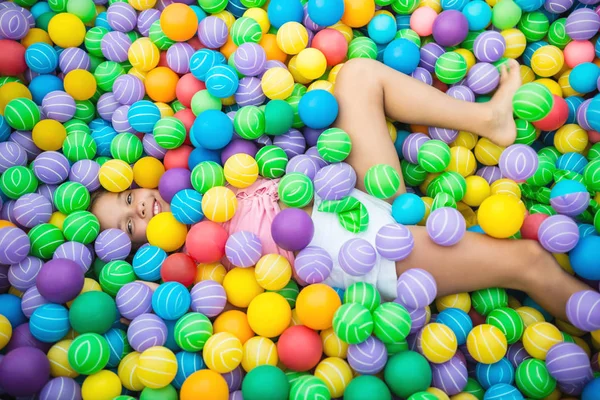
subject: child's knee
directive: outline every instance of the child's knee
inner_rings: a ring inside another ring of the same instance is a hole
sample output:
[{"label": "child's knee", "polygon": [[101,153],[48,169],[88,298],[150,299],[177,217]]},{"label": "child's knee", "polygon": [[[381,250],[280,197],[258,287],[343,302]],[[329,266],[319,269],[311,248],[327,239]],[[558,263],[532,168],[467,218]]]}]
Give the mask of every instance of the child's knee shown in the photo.
[{"label": "child's knee", "polygon": [[368,87],[373,85],[376,80],[376,70],[378,62],[370,59],[356,58],[348,61],[344,64],[336,79],[335,89],[336,95],[340,94],[351,88],[355,89],[357,85]]}]

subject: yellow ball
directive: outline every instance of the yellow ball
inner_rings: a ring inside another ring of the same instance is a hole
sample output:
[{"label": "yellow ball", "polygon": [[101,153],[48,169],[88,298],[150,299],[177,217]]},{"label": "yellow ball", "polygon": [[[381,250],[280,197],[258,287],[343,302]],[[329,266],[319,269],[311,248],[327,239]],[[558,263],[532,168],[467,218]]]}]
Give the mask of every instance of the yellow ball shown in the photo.
[{"label": "yellow ball", "polygon": [[576,124],[566,124],[557,130],[554,139],[554,144],[558,151],[559,151],[563,154],[570,152],[583,153],[589,143],[589,138],[586,131]]},{"label": "yellow ball", "polygon": [[[83,294],[84,293],[92,291],[102,291],[100,284],[95,280],[91,278],[85,278],[83,287],[80,292],[79,295]],[[67,307],[71,308],[70,307],[74,300],[73,300],[66,303]]]},{"label": "yellow ball", "polygon": [[247,312],[249,325],[257,335],[271,338],[279,336],[289,326],[291,319],[291,307],[285,298],[276,292],[268,292],[257,295],[250,303]]},{"label": "yellow ball", "polygon": [[[478,400],[478,397],[470,393],[464,392],[463,392],[456,395],[450,397],[451,400]],[[491,1],[497,1],[495,0],[487,0],[488,4]]]},{"label": "yellow ball", "polygon": [[453,52],[460,54],[465,60],[467,64],[467,71],[471,69],[475,64],[476,63],[476,59],[473,53],[469,50],[460,48],[461,49],[457,49]]},{"label": "yellow ball", "polygon": [[24,293],[13,287],[10,287],[8,293],[16,296],[20,298],[22,298],[22,297]]},{"label": "yellow ball", "polygon": [[436,13],[440,13],[442,10],[441,3],[440,5],[440,0],[420,0],[419,4],[419,8],[422,7],[428,7],[436,11]]},{"label": "yellow ball", "polygon": [[533,357],[545,361],[547,353],[553,345],[563,342],[563,338],[561,332],[552,324],[545,322],[537,322],[530,325],[525,329],[522,340],[525,350]]},{"label": "yellow ball", "polygon": [[271,25],[266,11],[260,8],[249,8],[244,12],[243,16],[249,18],[253,19],[260,25],[263,35],[268,33],[269,29]]},{"label": "yellow ball", "polygon": [[263,76],[261,82],[262,89],[266,97],[272,100],[277,99],[284,100],[291,95],[294,87],[294,79],[291,73],[287,69],[280,67],[276,67],[268,70],[266,72]]},{"label": "yellow ball", "polygon": [[104,189],[116,193],[121,192],[129,188],[133,181],[133,169],[125,161],[114,159],[106,161],[100,168],[99,173],[99,180]]},{"label": "yellow ball", "polygon": [[171,383],[175,377],[177,370],[177,361],[173,352],[165,347],[159,346],[155,346],[147,349],[140,354],[138,362],[138,367],[136,371],[137,379],[146,387],[154,389],[161,388]]},{"label": "yellow ball", "polygon": [[513,309],[515,310],[520,307],[522,306],[522,305],[519,300],[514,297],[509,295],[508,298],[508,306]]},{"label": "yellow ball", "polygon": [[236,196],[229,188],[221,186],[215,186],[207,191],[204,195],[202,201],[202,210],[206,218],[214,222],[225,222],[232,219],[237,209],[237,204],[238,204]]},{"label": "yellow ball", "polygon": [[301,24],[297,22],[287,22],[281,26],[277,32],[277,44],[280,49],[287,54],[292,55],[298,54],[301,51],[307,47],[308,41],[308,33],[305,27]]},{"label": "yellow ball", "polygon": [[255,336],[244,343],[243,348],[243,352],[241,364],[243,369],[247,372],[249,372],[253,369],[259,366],[266,365],[277,366],[278,360],[278,355],[276,346],[273,341],[268,338],[259,336]]},{"label": "yellow ball", "polygon": [[455,146],[450,148],[450,162],[446,170],[447,171],[458,172],[461,176],[466,177],[473,174],[475,172],[477,165],[475,157],[473,153],[468,148],[460,146]]},{"label": "yellow ball", "polygon": [[48,33],[52,41],[57,45],[63,48],[74,47],[78,47],[83,43],[86,32],[85,26],[81,20],[75,15],[67,13],[61,13],[53,16],[48,25]]},{"label": "yellow ball", "polygon": [[228,11],[225,10],[220,12],[213,15],[214,16],[222,20],[226,25],[228,29],[231,29],[231,27],[235,21],[235,17]]},{"label": "yellow ball", "polygon": [[264,292],[264,289],[257,283],[255,275],[254,267],[248,268],[234,268],[227,273],[223,281],[223,285],[229,302],[233,305],[240,308],[247,308],[251,302],[255,297]]},{"label": "yellow ball", "polygon": [[518,185],[514,180],[503,178],[504,179],[499,179],[494,182],[490,187],[491,193],[493,195],[510,195],[515,197],[519,199],[521,198],[521,191]]},{"label": "yellow ball", "polygon": [[335,334],[333,328],[329,328],[321,331],[320,335],[323,347],[323,351],[325,355],[329,357],[333,357],[346,358],[349,345],[345,342],[340,339]]},{"label": "yellow ball", "polygon": [[387,129],[388,127],[388,132],[390,135],[391,140],[395,143],[397,139],[397,130],[392,121],[388,120],[386,122]]},{"label": "yellow ball", "polygon": [[50,218],[49,223],[57,227],[62,230],[64,222],[65,218],[66,220],[66,215],[58,211],[57,211],[52,214]]},{"label": "yellow ball", "polygon": [[[330,82],[327,80],[318,80],[314,82],[308,87],[307,91],[316,90],[324,90],[330,93],[330,94],[334,94],[334,84]],[[395,137],[394,140],[395,142]]]},{"label": "yellow ball", "polygon": [[438,323],[431,323],[424,327],[421,334],[421,343],[423,354],[431,363],[443,363],[449,361],[456,353],[458,345],[456,336],[452,330],[445,325]]},{"label": "yellow ball", "polygon": [[133,351],[125,356],[120,362],[118,366],[118,375],[120,379],[123,386],[129,390],[134,391],[140,391],[144,389],[144,385],[137,376],[137,371],[140,357],[140,353]]},{"label": "yellow ball", "polygon": [[527,41],[525,36],[519,29],[512,28],[500,32],[504,38],[506,43],[505,51],[503,56],[509,58],[515,59],[521,56],[524,52],[526,48]]},{"label": "yellow ball", "polygon": [[523,84],[528,83],[530,83],[534,81],[536,77],[532,69],[529,67],[525,65],[520,65],[520,73],[522,81]]},{"label": "yellow ball", "polygon": [[427,389],[426,392],[430,393],[437,397],[438,400],[449,400],[448,394],[447,396],[446,393],[439,389],[434,387],[431,387]]},{"label": "yellow ball", "polygon": [[559,73],[564,64],[564,56],[562,51],[557,46],[547,45],[539,48],[534,52],[531,58],[531,67],[538,76],[545,77],[549,77]]},{"label": "yellow ball", "polygon": [[94,76],[86,70],[80,69],[75,69],[66,74],[64,81],[64,90],[76,100],[82,101],[87,100],[94,96],[97,88],[96,80]]},{"label": "yellow ball", "polygon": [[170,117],[174,115],[174,111],[173,110],[168,104],[161,102],[157,102],[153,103],[159,108],[159,110],[161,118]]},{"label": "yellow ball", "polygon": [[32,98],[31,92],[29,90],[26,86],[18,82],[8,82],[1,86],[0,87],[0,115],[4,115],[4,110],[7,104],[12,100],[18,98],[27,98],[31,100]]},{"label": "yellow ball", "polygon": [[350,43],[354,37],[354,34],[352,28],[340,21],[340,22],[337,23],[329,27],[330,29],[334,29],[339,31],[344,37],[348,43]]},{"label": "yellow ball", "polygon": [[465,195],[462,200],[466,204],[472,207],[476,207],[480,206],[483,201],[490,196],[491,192],[490,190],[490,186],[485,179],[477,175],[473,175],[466,178],[466,190]]},{"label": "yellow ball", "polygon": [[36,146],[45,151],[57,151],[61,148],[67,135],[65,127],[58,121],[50,119],[45,119],[38,122],[34,127],[32,131],[32,139]]},{"label": "yellow ball", "polygon": [[577,328],[568,322],[556,319],[554,323],[558,329],[572,336],[579,337],[583,337],[586,333],[586,332]]},{"label": "yellow ball", "polygon": [[284,257],[278,254],[267,254],[258,261],[255,267],[256,278],[259,285],[265,289],[275,291],[282,289],[289,283],[292,275],[292,268],[288,260]]},{"label": "yellow ball", "polygon": [[486,138],[480,138],[477,143],[474,150],[475,156],[477,160],[482,164],[488,166],[493,166],[498,164],[501,154],[505,148],[494,143],[490,140]]},{"label": "yellow ball", "polygon": [[507,340],[501,330],[494,326],[487,324],[482,324],[473,328],[467,337],[467,348],[472,357],[477,361],[481,363],[488,364],[496,363],[502,359],[506,353],[507,349]]},{"label": "yellow ball", "polygon": [[600,342],[600,330],[596,330],[596,331],[591,332],[591,335],[593,339],[597,342]]},{"label": "yellow ball", "polygon": [[157,1],[155,0],[128,0],[128,3],[135,9],[139,11],[142,11],[150,9],[154,7]]},{"label": "yellow ball", "polygon": [[58,342],[51,347],[47,354],[50,364],[50,374],[54,377],[65,377],[74,378],[80,375],[72,369],[68,360],[68,351],[73,340],[67,339]]},{"label": "yellow ball", "polygon": [[457,308],[462,310],[468,313],[471,309],[471,296],[467,293],[460,293],[456,294],[439,297],[437,298],[435,303],[437,308],[439,312],[449,308]]},{"label": "yellow ball", "polygon": [[353,377],[353,373],[348,363],[343,359],[336,357],[330,357],[321,361],[317,366],[313,375],[322,380],[328,388],[332,398],[341,398],[343,395],[346,388],[352,379]]},{"label": "yellow ball", "polygon": [[327,66],[327,62],[325,56],[320,50],[313,48],[307,48],[299,52],[296,61],[296,66],[301,75],[308,79],[313,80],[319,78],[325,73]]},{"label": "yellow ball", "polygon": [[288,62],[288,69],[292,75],[294,79],[294,81],[300,84],[304,85],[308,85],[312,80],[305,77],[300,73],[297,67],[297,60],[298,56],[296,55],[291,57],[291,58]]},{"label": "yellow ball", "polygon": [[158,187],[159,180],[165,172],[165,168],[161,161],[153,157],[148,156],[140,159],[133,165],[133,179],[137,185],[143,188],[153,189]]},{"label": "yellow ball", "polygon": [[223,374],[232,371],[240,365],[243,355],[243,349],[242,344],[237,337],[230,333],[224,332],[213,334],[207,341],[202,352],[205,363],[210,370]]},{"label": "yellow ball", "polygon": [[418,224],[418,225],[423,226],[425,226],[427,220],[431,212],[432,205],[433,201],[433,198],[425,196],[420,199],[424,202],[425,208],[425,214],[423,218]]},{"label": "yellow ball", "polygon": [[459,133],[455,140],[452,144],[452,146],[461,146],[466,148],[470,150],[473,150],[479,140],[479,136],[473,133],[465,131],[459,131]]},{"label": "yellow ball", "polygon": [[482,202],[477,215],[479,224],[483,231],[490,236],[501,239],[507,238],[517,233],[520,229],[523,223],[525,215],[519,199],[510,195],[499,194],[490,196]]},{"label": "yellow ball", "polygon": [[564,97],[577,96],[581,96],[583,95],[579,93],[574,90],[570,85],[569,81],[569,77],[572,71],[571,68],[560,75],[559,80],[558,78],[558,83],[560,86]]},{"label": "yellow ball", "polygon": [[289,326],[291,327],[292,326],[303,325],[299,318],[298,314],[296,309],[293,309],[292,312],[292,316],[291,321]]},{"label": "yellow ball", "polygon": [[[592,356],[591,349],[588,344],[584,339],[577,337],[573,337],[575,344],[582,348],[586,354],[587,354],[588,358]],[[592,335],[592,344],[595,340],[595,337],[597,337],[597,334],[596,336]]]},{"label": "yellow ball", "polygon": [[103,370],[95,374],[88,376],[84,381],[81,388],[81,394],[83,399],[88,400],[111,400],[120,395],[122,390],[121,382],[118,376],[114,372],[107,370]]},{"label": "yellow ball", "polygon": [[128,74],[130,74],[138,78],[144,83],[148,72],[142,71],[134,67],[133,67],[129,70]]},{"label": "yellow ball", "polygon": [[22,40],[21,38],[21,43],[26,48],[36,43],[46,43],[50,45],[53,45],[52,41],[49,36],[47,32],[39,28],[32,28]]},{"label": "yellow ball", "polygon": [[544,322],[544,318],[542,314],[537,309],[530,307],[526,306],[522,306],[515,310],[521,318],[526,328],[535,323]]},{"label": "yellow ball", "polygon": [[343,63],[335,66],[330,70],[327,80],[333,84],[335,84],[337,76],[344,64]]},{"label": "yellow ball", "polygon": [[176,220],[171,212],[162,212],[152,217],[147,226],[146,233],[148,241],[151,245],[159,247],[167,252],[172,252],[177,250],[183,246],[185,242],[187,234],[187,226]]},{"label": "yellow ball", "polygon": [[197,271],[196,275],[195,282],[196,283],[207,280],[212,280],[222,284],[224,279],[227,272],[226,268],[222,264],[218,263],[202,264],[197,265]]},{"label": "yellow ball", "polygon": [[12,327],[9,321],[5,316],[0,314],[0,350],[4,348],[8,343],[12,336]]},{"label": "yellow ball", "polygon": [[148,72],[158,65],[160,57],[160,53],[158,48],[149,38],[143,37],[133,42],[128,51],[128,60],[133,67],[142,72]]},{"label": "yellow ball", "polygon": [[238,188],[245,188],[250,186],[258,179],[258,165],[255,159],[250,155],[243,153],[239,153],[230,157],[224,164],[224,174],[226,179],[231,186]]},{"label": "yellow ball", "polygon": [[543,79],[538,79],[533,82],[541,84],[543,85],[550,90],[551,93],[560,97],[563,97],[563,93],[560,84],[558,83],[554,80],[550,78],[541,78]]}]

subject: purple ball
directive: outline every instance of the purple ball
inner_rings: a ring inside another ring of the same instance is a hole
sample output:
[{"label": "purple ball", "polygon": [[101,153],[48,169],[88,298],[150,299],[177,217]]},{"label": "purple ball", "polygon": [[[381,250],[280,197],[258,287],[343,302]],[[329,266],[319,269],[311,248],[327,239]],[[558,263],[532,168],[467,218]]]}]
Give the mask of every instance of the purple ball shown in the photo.
[{"label": "purple ball", "polygon": [[297,254],[294,264],[294,269],[299,278],[308,284],[320,283],[326,280],[332,272],[333,266],[333,261],[329,253],[323,248],[316,246],[308,246]]},{"label": "purple ball", "polygon": [[377,262],[377,252],[369,242],[364,239],[358,238],[353,238],[344,243],[339,252],[338,257],[338,261],[343,270],[350,275],[355,276],[362,276],[370,272]]},{"label": "purple ball", "polygon": [[485,179],[490,185],[494,183],[496,181],[503,178],[501,170],[498,167],[494,166],[487,166],[480,168],[476,173],[476,175],[481,177]]},{"label": "purple ball", "polygon": [[570,217],[562,215],[553,215],[544,220],[540,225],[538,229],[538,236],[540,244],[548,251],[554,253],[566,253],[572,250],[578,243],[580,234],[579,231],[578,226]]},{"label": "purple ball", "polygon": [[588,40],[595,36],[600,28],[600,16],[594,10],[586,8],[580,8],[580,9],[573,11],[567,18],[565,26],[566,32],[569,37],[574,40]]},{"label": "purple ball", "polygon": [[538,156],[534,149],[529,146],[521,144],[513,144],[505,149],[500,156],[499,166],[502,176],[503,176],[516,181],[523,181],[534,175],[538,167]]},{"label": "purple ball", "polygon": [[163,159],[165,155],[168,150],[158,145],[155,139],[153,134],[145,134],[142,141],[144,150],[146,154],[152,157],[159,159]]},{"label": "purple ball", "polygon": [[34,311],[41,306],[46,304],[50,304],[50,302],[42,297],[39,292],[35,285],[25,291],[22,298],[21,305],[21,309],[24,315],[28,318],[30,318]]},{"label": "purple ball", "polygon": [[10,288],[10,283],[8,279],[8,274],[9,266],[7,265],[0,265],[0,294],[3,294],[7,292]]},{"label": "purple ball", "polygon": [[145,313],[139,315],[132,320],[127,331],[127,339],[132,348],[136,351],[141,352],[151,347],[158,346],[162,346],[166,343],[168,332],[167,326],[163,320],[154,314]]},{"label": "purple ball", "polygon": [[30,241],[28,236],[21,229],[14,227],[6,227],[0,229],[0,264],[10,265],[18,263],[24,260],[28,255],[30,248]]},{"label": "purple ball", "polygon": [[101,51],[103,55],[108,61],[121,62],[128,60],[128,51],[132,43],[128,35],[119,31],[111,31],[104,35],[101,40]]},{"label": "purple ball", "polygon": [[272,145],[272,141],[270,137],[268,135],[264,134],[258,138],[254,140],[254,144],[255,143],[261,146],[265,146]]},{"label": "purple ball", "polygon": [[118,76],[113,85],[113,96],[121,105],[130,105],[138,101],[142,100],[145,94],[145,89],[144,84],[138,77],[128,74]]},{"label": "purple ball", "polygon": [[244,231],[240,231],[230,235],[226,242],[225,253],[228,260],[236,267],[245,267],[243,268],[254,266],[259,261],[262,256],[262,245],[259,237],[255,233]]},{"label": "purple ball", "polygon": [[232,156],[236,154],[242,153],[250,155],[252,157],[254,157],[258,151],[258,147],[254,142],[246,140],[240,139],[235,139],[230,142],[221,152],[221,160],[223,165]]},{"label": "purple ball", "polygon": [[546,0],[544,4],[545,10],[551,13],[556,14],[561,14],[569,10],[574,5],[574,0]]},{"label": "purple ball", "polygon": [[433,24],[433,37],[436,42],[442,46],[448,47],[455,46],[464,41],[469,31],[468,21],[464,14],[457,10],[445,10],[436,17]]},{"label": "purple ball", "polygon": [[304,154],[306,147],[306,142],[301,132],[295,129],[291,129],[283,135],[276,136],[273,141],[273,144],[282,148],[288,157],[290,159],[297,155]]},{"label": "purple ball", "polygon": [[243,400],[243,395],[241,390],[231,392],[230,390],[229,399],[227,400]]},{"label": "purple ball", "polygon": [[36,157],[33,163],[33,171],[36,177],[42,182],[48,184],[57,184],[61,183],[67,179],[70,171],[70,164],[66,157],[61,153],[54,151],[45,151]]},{"label": "purple ball", "polygon": [[449,395],[455,395],[461,392],[466,386],[468,378],[468,373],[466,363],[464,363],[460,356],[456,355],[446,362],[439,364],[431,364],[432,370],[432,386],[442,390]]},{"label": "purple ball", "polygon": [[424,330],[420,329],[414,333],[409,335],[406,340],[409,348],[409,350],[417,352],[422,355],[423,355],[422,346],[422,333],[423,331]]},{"label": "purple ball", "polygon": [[503,36],[499,32],[493,31],[486,31],[479,34],[476,38],[473,45],[473,52],[478,61],[490,63],[497,61],[502,57],[506,49],[506,42]]},{"label": "purple ball", "polygon": [[84,272],[76,262],[68,259],[54,259],[45,263],[40,270],[36,279],[36,285],[40,294],[49,301],[58,304],[62,304],[72,300],[80,293],[84,283]]},{"label": "purple ball", "polygon": [[0,142],[0,173],[4,173],[8,168],[15,166],[25,166],[27,163],[27,155],[23,147],[16,143],[10,142]]},{"label": "purple ball", "polygon": [[394,261],[400,261],[406,258],[411,252],[414,246],[414,239],[410,230],[405,226],[401,224],[389,224],[382,227],[377,233],[375,240],[375,245],[378,252],[384,258]]},{"label": "purple ball", "polygon": [[441,246],[452,246],[458,243],[462,238],[466,231],[466,223],[464,218],[458,210],[450,207],[442,207],[431,212],[431,213],[426,222],[426,229],[432,241]]},{"label": "purple ball", "polygon": [[[15,218],[14,217],[14,212],[13,212],[16,201],[12,200],[10,200],[5,202],[2,208],[2,210],[0,210],[0,218],[4,220],[7,220],[14,224],[18,224]],[[2,249],[0,247],[0,253]]]},{"label": "purple ball", "polygon": [[65,122],[72,119],[76,111],[76,103],[72,96],[61,90],[56,90],[45,95],[42,101],[42,110],[48,119],[53,119],[60,122]]},{"label": "purple ball", "polygon": [[42,184],[41,186],[40,184],[36,190],[36,193],[41,195],[45,197],[51,204],[52,210],[53,212],[56,211],[55,205],[53,204],[54,194],[58,186],[59,185],[54,185]]},{"label": "purple ball", "polygon": [[[411,319],[411,325],[410,334],[414,334],[426,325],[428,317],[428,313],[427,309],[423,307],[423,308],[410,309],[410,308],[407,309],[410,315]],[[404,305],[400,298],[393,300],[399,304]]]},{"label": "purple ball", "polygon": [[152,9],[143,10],[138,14],[137,21],[137,25],[138,31],[143,37],[148,37],[151,25],[156,21],[160,19],[160,11],[156,9],[152,8]]},{"label": "purple ball", "polygon": [[565,383],[558,383],[557,387],[564,395],[571,396],[579,397],[582,394],[583,390],[587,384],[592,379],[586,379],[586,380],[580,383],[571,384]]},{"label": "purple ball", "polygon": [[5,355],[0,364],[0,385],[7,394],[14,396],[31,396],[39,392],[49,380],[50,374],[50,364],[48,359],[44,353],[38,349],[33,347],[20,347],[9,352]]},{"label": "purple ball", "polygon": [[519,341],[515,343],[508,346],[507,354],[506,357],[511,363],[515,369],[524,361],[528,359],[532,358],[527,352],[523,346],[522,342]]},{"label": "purple ball", "polygon": [[84,274],[88,271],[93,261],[93,257],[92,253],[89,248],[85,245],[79,242],[67,241],[60,245],[56,250],[53,256],[53,259],[67,259],[75,262],[80,267]]},{"label": "purple ball", "polygon": [[262,89],[261,80],[255,77],[245,77],[239,80],[238,88],[234,96],[236,103],[241,107],[249,105],[253,105],[258,106],[262,105],[266,99]]},{"label": "purple ball", "polygon": [[106,263],[114,260],[125,260],[129,255],[132,247],[131,240],[127,235],[127,234],[119,229],[112,228],[102,231],[98,236],[94,245],[94,249],[98,258]]},{"label": "purple ball", "polygon": [[196,283],[191,291],[191,311],[202,313],[210,318],[220,315],[227,303],[227,298],[225,290],[223,286],[217,282],[212,280],[207,280]]},{"label": "purple ball", "polygon": [[590,199],[590,195],[587,191],[585,192],[579,192],[569,193],[554,197],[550,199],[550,203],[553,208],[560,214],[571,216],[576,216],[580,214],[585,211],[588,207]]},{"label": "purple ball", "polygon": [[428,272],[419,268],[411,268],[400,275],[397,281],[397,289],[399,302],[410,309],[424,308],[433,302],[437,295],[437,285],[433,276]]},{"label": "purple ball", "polygon": [[134,8],[127,3],[122,3],[120,2],[111,4],[106,11],[108,24],[113,30],[125,33],[132,31],[136,27],[137,21],[137,14]]},{"label": "purple ball", "polygon": [[167,64],[169,68],[179,74],[185,74],[191,71],[189,66],[190,60],[195,51],[191,45],[187,43],[174,43],[167,51]]},{"label": "purple ball", "polygon": [[286,250],[293,251],[299,251],[307,247],[314,235],[314,225],[312,219],[306,212],[301,209],[293,208],[289,208],[283,210],[274,217],[271,228],[271,234],[273,239],[278,246]]},{"label": "purple ball", "polygon": [[170,203],[175,194],[184,189],[191,189],[192,187],[190,178],[191,174],[189,170],[184,168],[173,168],[166,171],[160,178],[158,187],[160,195],[166,202]]},{"label": "purple ball", "polygon": [[115,298],[117,309],[122,316],[127,319],[132,320],[144,313],[152,313],[152,295],[153,293],[149,286],[141,282],[134,281],[126,284],[120,288]]},{"label": "purple ball", "polygon": [[565,342],[559,343],[551,347],[546,356],[546,365],[551,376],[561,383],[567,383],[571,384],[581,382],[592,373],[590,361],[587,355],[583,349],[577,345],[572,343]]},{"label": "purple ball", "polygon": [[451,129],[434,127],[429,127],[428,131],[431,138],[434,139],[440,140],[448,144],[452,143],[457,137],[459,133],[459,131]]},{"label": "purple ball", "polygon": [[371,335],[368,339],[361,343],[357,344],[348,345],[347,358],[348,362],[352,369],[358,373],[364,375],[374,375],[382,371],[388,359],[387,349],[384,344],[380,340]]},{"label": "purple ball", "polygon": [[403,143],[402,148],[402,154],[405,159],[409,162],[414,164],[418,164],[418,152],[421,146],[430,139],[428,136],[422,133],[413,133],[408,135]]},{"label": "purple ball", "polygon": [[306,141],[307,146],[316,146],[319,137],[324,130],[325,129],[316,129],[308,127],[304,127],[303,131],[303,135]]},{"label": "purple ball", "polygon": [[317,173],[321,167],[313,158],[305,154],[301,154],[294,157],[289,161],[286,167],[286,174],[295,173],[301,173],[309,177],[313,182]]},{"label": "purple ball", "polygon": [[592,130],[592,128],[588,120],[587,113],[590,104],[593,99],[587,99],[577,108],[576,119],[577,119],[577,123],[585,130]]},{"label": "purple ball", "polygon": [[71,71],[77,69],[89,70],[90,66],[90,59],[88,54],[83,50],[79,48],[70,47],[62,51],[59,56],[59,67],[63,74],[66,74]]},{"label": "purple ball", "polygon": [[303,25],[309,30],[316,32],[325,28],[321,26],[316,24],[310,17],[308,11],[308,4],[304,4],[304,16],[302,22]]},{"label": "purple ball", "polygon": [[53,343],[45,343],[40,341],[33,336],[30,329],[29,323],[24,323],[13,329],[12,337],[8,344],[4,349],[6,352],[10,352],[16,349],[25,347],[30,348],[35,348],[40,350],[45,353],[49,350]]},{"label": "purple ball", "polygon": [[97,111],[101,118],[107,121],[111,121],[114,113],[121,105],[116,99],[112,92],[109,92],[102,94],[98,100],[97,105]]},{"label": "purple ball", "polygon": [[88,191],[92,192],[98,189],[100,185],[98,174],[100,166],[96,161],[86,159],[75,162],[72,166],[69,175],[69,180],[71,181],[80,183],[85,186]]},{"label": "purple ball", "polygon": [[122,133],[136,133],[129,123],[128,117],[128,113],[130,106],[128,105],[124,105],[115,110],[112,116],[111,122],[115,132]]},{"label": "purple ball", "polygon": [[35,193],[30,193],[22,196],[15,201],[14,215],[19,225],[27,228],[31,228],[35,226],[49,221],[53,211],[51,202],[45,196]]},{"label": "purple ball", "polygon": [[317,173],[314,180],[315,192],[322,200],[338,200],[350,195],[356,184],[356,173],[352,167],[348,164],[343,162],[341,163],[337,163],[321,168]]},{"label": "purple ball", "polygon": [[432,85],[433,83],[433,78],[430,72],[426,69],[422,67],[417,67],[411,74],[412,77],[428,85]]},{"label": "purple ball", "polygon": [[497,68],[491,64],[486,62],[483,62],[475,64],[468,72],[466,83],[473,92],[477,94],[488,94],[497,88],[500,78],[500,74]]},{"label": "purple ball", "polygon": [[39,396],[39,400],[81,400],[81,388],[77,382],[71,378],[65,377],[59,377],[51,380],[44,386]]},{"label": "purple ball", "polygon": [[454,98],[465,101],[471,102],[475,102],[475,95],[472,90],[468,87],[463,85],[457,85],[448,89],[446,94]]},{"label": "purple ball", "polygon": [[226,43],[228,36],[228,29],[226,23],[220,18],[213,16],[208,16],[201,21],[198,28],[198,37],[204,46],[210,49],[217,49],[221,47]]},{"label": "purple ball", "polygon": [[305,154],[313,159],[319,165],[319,169],[320,168],[324,167],[330,164],[321,157],[320,153],[319,155],[318,148],[315,146],[312,147],[306,150]]},{"label": "purple ball", "polygon": [[600,329],[600,293],[590,290],[585,290],[573,294],[569,299],[566,306],[566,312],[570,323],[581,330],[589,332]]},{"label": "purple ball", "polygon": [[225,380],[231,393],[241,389],[242,381],[244,376],[244,372],[240,365],[233,370],[227,373],[221,374]]},{"label": "purple ball", "polygon": [[5,8],[0,10],[0,34],[3,38],[13,40],[19,40],[25,37],[29,31],[29,25],[26,16],[18,10],[14,8]]},{"label": "purple ball", "polygon": [[263,48],[256,43],[248,42],[239,46],[235,52],[234,59],[234,64],[237,70],[242,74],[248,76],[259,76],[264,70],[267,59],[266,58],[266,54]]},{"label": "purple ball", "polygon": [[420,58],[419,67],[423,67],[431,73],[433,73],[435,69],[435,65],[439,57],[445,53],[445,49],[437,43],[431,42],[421,47],[420,52]]},{"label": "purple ball", "polygon": [[27,160],[31,161],[43,151],[37,147],[33,141],[31,131],[15,131],[10,135],[9,141],[19,144],[25,151],[27,155]]},{"label": "purple ball", "polygon": [[36,278],[44,263],[38,258],[32,256],[28,256],[23,260],[18,263],[11,265],[8,272],[8,279],[11,285],[19,291],[24,292],[36,285]]}]

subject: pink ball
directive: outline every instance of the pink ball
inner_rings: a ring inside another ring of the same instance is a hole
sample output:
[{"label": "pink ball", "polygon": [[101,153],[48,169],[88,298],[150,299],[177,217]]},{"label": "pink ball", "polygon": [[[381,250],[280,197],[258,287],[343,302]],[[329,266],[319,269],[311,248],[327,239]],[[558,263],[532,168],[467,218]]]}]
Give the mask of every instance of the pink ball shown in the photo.
[{"label": "pink ball", "polygon": [[540,225],[538,232],[538,235],[540,243],[547,251],[555,253],[566,253],[573,249],[577,244],[580,236],[578,226],[570,217],[562,215],[553,215],[544,220]]},{"label": "pink ball", "polygon": [[355,238],[346,242],[341,248],[338,257],[338,261],[343,270],[347,273],[353,276],[361,276],[370,272],[377,261],[377,253],[371,244],[364,239],[359,238]]},{"label": "pink ball", "polygon": [[433,26],[434,22],[438,15],[434,10],[428,7],[421,7],[416,9],[413,13],[410,18],[410,28],[415,31],[418,35],[422,37],[431,35],[433,31]]},{"label": "pink ball", "polygon": [[385,258],[394,261],[399,261],[405,259],[411,252],[414,246],[414,239],[410,230],[405,226],[401,224],[389,224],[382,227],[378,232],[375,240],[376,248],[380,255]]},{"label": "pink ball", "polygon": [[539,129],[545,131],[551,131],[556,130],[565,124],[569,116],[569,107],[566,101],[561,97],[557,95],[553,95],[554,102],[552,108],[550,112],[547,116],[540,120],[533,123],[534,126]]},{"label": "pink ball", "polygon": [[459,242],[465,234],[466,228],[466,223],[463,216],[456,209],[449,207],[443,207],[433,211],[428,218],[426,224],[427,231],[432,241],[441,246],[452,246]]},{"label": "pink ball", "polygon": [[300,279],[309,284],[313,284],[322,282],[328,278],[333,268],[333,261],[329,253],[323,248],[315,246],[309,246],[299,252],[295,260],[294,267],[296,273]]},{"label": "pink ball", "polygon": [[589,41],[572,41],[564,48],[563,53],[566,65],[570,68],[573,68],[578,65],[582,63],[588,62],[592,62],[595,57],[595,52],[593,43]]}]

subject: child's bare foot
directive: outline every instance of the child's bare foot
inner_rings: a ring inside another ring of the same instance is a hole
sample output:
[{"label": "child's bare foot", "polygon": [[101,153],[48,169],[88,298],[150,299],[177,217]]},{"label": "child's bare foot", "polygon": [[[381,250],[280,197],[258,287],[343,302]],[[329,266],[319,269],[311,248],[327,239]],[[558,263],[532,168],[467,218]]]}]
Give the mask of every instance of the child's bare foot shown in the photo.
[{"label": "child's bare foot", "polygon": [[512,102],[514,94],[521,85],[521,79],[519,63],[512,59],[501,66],[501,72],[500,85],[489,104],[491,108],[493,119],[491,123],[489,138],[495,143],[501,146],[508,146],[514,143],[516,136],[516,128],[513,116]]}]

